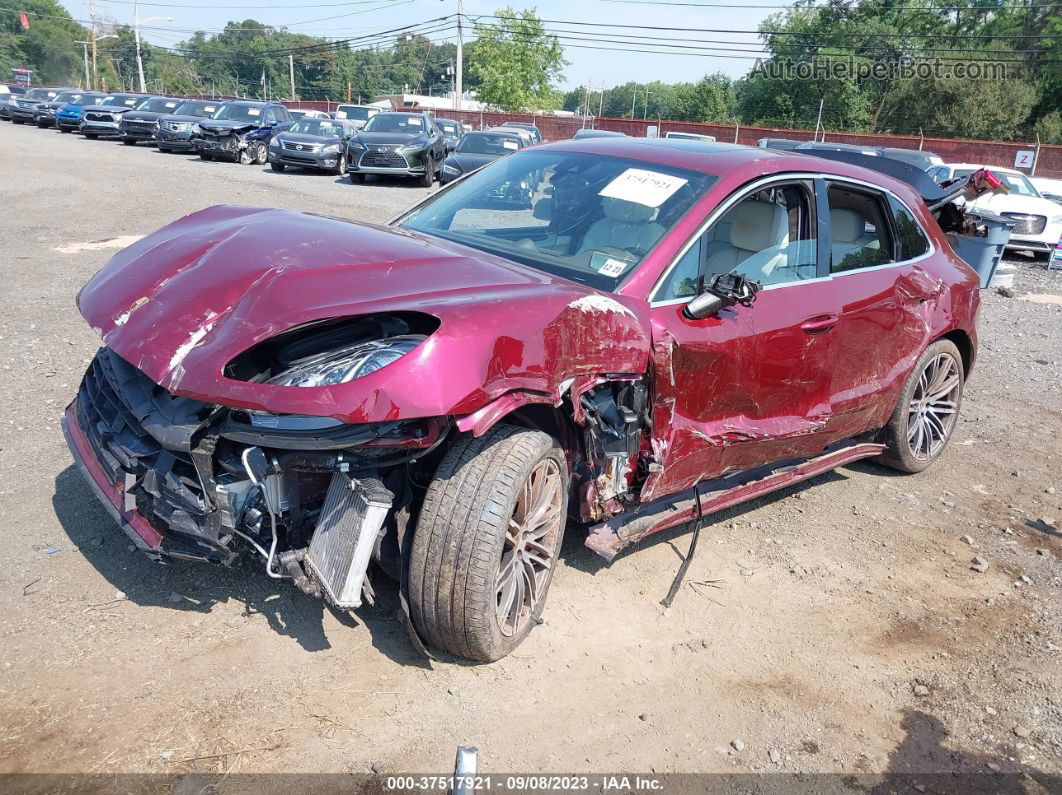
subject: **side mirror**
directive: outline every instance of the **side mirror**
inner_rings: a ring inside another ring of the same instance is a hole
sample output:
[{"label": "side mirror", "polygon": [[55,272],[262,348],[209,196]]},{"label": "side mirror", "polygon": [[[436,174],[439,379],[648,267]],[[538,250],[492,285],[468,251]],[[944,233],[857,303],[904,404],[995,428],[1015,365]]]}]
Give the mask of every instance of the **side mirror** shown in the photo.
[{"label": "side mirror", "polygon": [[732,299],[727,299],[713,292],[705,291],[688,302],[684,308],[684,313],[692,319],[704,319],[715,315],[724,308],[737,302]]}]

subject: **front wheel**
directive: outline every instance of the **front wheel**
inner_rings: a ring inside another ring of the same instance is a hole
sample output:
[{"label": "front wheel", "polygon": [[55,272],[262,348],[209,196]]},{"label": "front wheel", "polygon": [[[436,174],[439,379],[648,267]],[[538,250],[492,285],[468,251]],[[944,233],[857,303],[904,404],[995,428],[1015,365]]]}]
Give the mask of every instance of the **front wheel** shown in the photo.
[{"label": "front wheel", "polygon": [[950,440],[956,424],[964,386],[963,358],[955,344],[948,340],[938,340],[926,349],[910,375],[883,435],[887,448],[880,458],[881,462],[902,472],[917,473],[929,467],[941,454]]},{"label": "front wheel", "polygon": [[267,145],[263,142],[257,142],[259,143],[252,144],[249,150],[253,163],[260,166],[265,165],[268,161],[268,156]]},{"label": "front wheel", "polygon": [[444,456],[427,491],[417,523],[409,561],[409,593],[412,618],[418,630],[430,644],[464,657],[484,661],[498,660],[515,649],[539,621],[560,550],[566,518],[569,480],[566,456],[556,441],[545,433],[509,425],[497,425],[481,437],[463,436]]},{"label": "front wheel", "polygon": [[71,133],[71,129],[64,127],[59,127],[60,132],[64,134],[68,134]]},{"label": "front wheel", "polygon": [[214,159],[212,154],[210,154],[202,150],[199,154],[200,158],[205,161],[211,161]]},{"label": "front wheel", "polygon": [[281,172],[285,170],[286,165],[278,162],[274,162],[270,164],[272,170],[276,172]]},{"label": "front wheel", "polygon": [[422,187],[426,187],[430,188],[434,184],[436,175],[436,169],[434,159],[429,155],[424,159],[425,172],[420,181]]},{"label": "front wheel", "polygon": [[347,166],[347,158],[345,153],[342,153],[339,157],[333,173],[338,176],[342,176],[346,172]]},{"label": "front wheel", "polygon": [[123,144],[133,146],[135,146],[137,142],[135,139],[123,138],[122,140]]},{"label": "front wheel", "polygon": [[361,173],[352,172],[348,175],[352,184],[360,184],[364,183],[365,179],[365,175]]}]

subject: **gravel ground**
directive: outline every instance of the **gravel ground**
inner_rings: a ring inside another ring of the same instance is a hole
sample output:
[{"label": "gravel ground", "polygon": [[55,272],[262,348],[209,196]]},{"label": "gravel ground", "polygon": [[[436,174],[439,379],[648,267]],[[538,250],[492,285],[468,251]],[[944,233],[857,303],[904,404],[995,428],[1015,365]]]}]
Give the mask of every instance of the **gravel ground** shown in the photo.
[{"label": "gravel ground", "polygon": [[[0,511],[7,519],[5,564],[0,572],[0,772],[446,771],[459,743],[479,746],[483,769],[533,771],[928,773],[1062,773],[1062,708],[1060,598],[1062,504],[1062,274],[1019,258],[1013,299],[985,290],[981,323],[982,346],[953,444],[931,471],[908,477],[862,462],[718,516],[707,529],[683,590],[669,611],[659,606],[689,541],[683,530],[664,534],[607,566],[570,537],[542,625],[515,654],[493,665],[471,665],[447,657],[429,667],[411,651],[387,591],[380,606],[342,615],[284,585],[268,581],[257,566],[225,570],[180,563],[159,565],[131,552],[70,462],[57,422],[98,342],[74,309],[75,293],[121,244],[191,211],[217,203],[268,205],[382,222],[425,193],[398,181],[354,186],[336,177],[222,164],[5,124],[0,125],[7,199],[3,211],[4,290],[0,292],[0,428]],[[984,573],[971,568],[975,556],[988,563]]]}]

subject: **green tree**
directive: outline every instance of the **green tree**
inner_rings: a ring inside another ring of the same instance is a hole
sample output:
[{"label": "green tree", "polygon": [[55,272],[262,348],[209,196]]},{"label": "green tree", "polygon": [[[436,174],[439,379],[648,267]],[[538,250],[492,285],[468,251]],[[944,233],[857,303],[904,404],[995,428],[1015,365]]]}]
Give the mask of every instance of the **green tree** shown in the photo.
[{"label": "green tree", "polygon": [[562,98],[553,83],[561,78],[563,69],[567,64],[563,56],[563,49],[556,36],[548,34],[533,10],[517,12],[507,7],[499,10],[493,23],[477,22],[475,26],[476,46],[473,55],[469,60],[469,71],[478,84],[477,92],[480,100],[491,106],[507,110],[553,109],[560,105]]},{"label": "green tree", "polygon": [[[33,70],[33,83],[38,84],[74,84],[82,73],[82,47],[75,41],[86,39],[87,31],[75,22],[61,5],[53,0],[20,0],[16,7],[0,13],[0,79],[8,80],[12,67],[24,66]],[[25,12],[29,20],[29,30],[22,28],[19,14],[11,11]]]}]

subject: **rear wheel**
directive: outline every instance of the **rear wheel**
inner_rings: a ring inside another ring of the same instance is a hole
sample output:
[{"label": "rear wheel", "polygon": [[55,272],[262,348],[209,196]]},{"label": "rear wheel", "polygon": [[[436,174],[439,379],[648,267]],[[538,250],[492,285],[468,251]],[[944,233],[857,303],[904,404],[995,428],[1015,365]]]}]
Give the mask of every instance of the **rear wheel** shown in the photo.
[{"label": "rear wheel", "polygon": [[919,360],[905,384],[903,392],[884,433],[887,450],[880,458],[881,462],[903,472],[916,473],[928,468],[941,454],[950,440],[956,424],[964,386],[963,362],[957,347],[950,340],[939,340],[928,347]]},{"label": "rear wheel", "polygon": [[480,437],[464,436],[446,453],[426,493],[413,538],[409,567],[409,591],[412,619],[428,643],[465,657],[485,661],[497,660],[511,652],[538,623],[559,554],[567,511],[568,475],[566,456],[555,440],[546,433],[500,424]]}]

